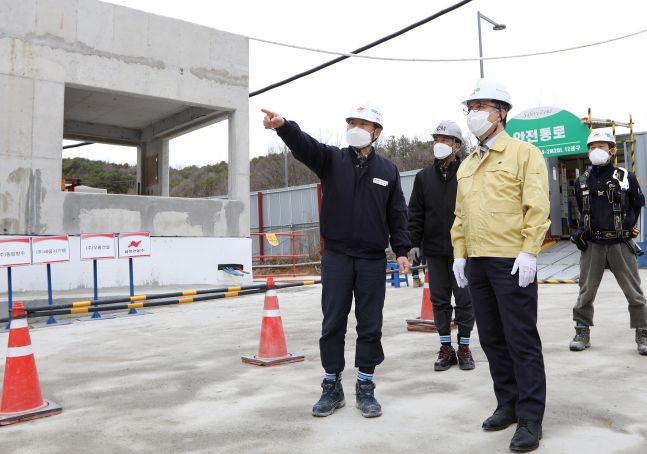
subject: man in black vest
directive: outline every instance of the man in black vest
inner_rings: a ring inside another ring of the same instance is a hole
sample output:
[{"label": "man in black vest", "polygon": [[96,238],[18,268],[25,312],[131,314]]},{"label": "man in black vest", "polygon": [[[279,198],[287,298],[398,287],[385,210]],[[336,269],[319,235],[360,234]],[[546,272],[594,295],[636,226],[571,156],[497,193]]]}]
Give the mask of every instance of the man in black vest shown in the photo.
[{"label": "man in black vest", "polygon": [[264,127],[275,130],[297,159],[318,175],[321,180],[323,194],[320,221],[320,231],[324,241],[325,252],[322,258],[322,304],[323,318],[320,345],[321,360],[325,373],[321,398],[313,408],[312,416],[327,416],[346,404],[340,378],[345,367],[344,347],[347,322],[354,294],[358,336],[356,344],[355,365],[359,369],[356,386],[356,406],[366,418],[381,416],[381,407],[374,396],[373,370],[385,359],[381,341],[386,272],[386,248],[390,245],[396,256],[400,273],[407,273],[409,269],[407,254],[411,246],[407,226],[407,207],[401,188],[399,172],[394,163],[377,154],[372,145],[381,134],[383,123],[382,111],[373,102],[362,102],[353,107],[346,118],[348,149],[322,144],[301,130],[295,122],[286,120],[274,112],[265,109]]},{"label": "man in black vest", "polygon": [[647,355],[647,305],[641,285],[636,256],[643,253],[633,240],[638,232],[638,221],[641,209],[645,204],[645,199],[635,174],[622,168],[614,167],[613,158],[616,151],[615,137],[606,132],[592,131],[587,142],[592,169],[579,177],[575,183],[574,190],[578,208],[582,215],[583,232],[573,238],[582,251],[580,261],[579,295],[573,310],[576,334],[569,348],[574,351],[581,351],[590,346],[590,328],[593,324],[594,302],[607,262],[629,304],[630,327],[636,329],[635,338],[640,355]]},{"label": "man in black vest", "polygon": [[[467,287],[459,287],[452,270],[454,259],[450,232],[455,218],[454,212],[457,188],[456,172],[461,163],[456,154],[462,143],[462,133],[460,127],[452,121],[444,120],[433,131],[435,163],[423,169],[416,175],[409,205],[409,231],[413,246],[422,242],[427,259],[427,267],[429,286],[434,312],[434,320],[439,333],[441,345],[434,367],[435,371],[443,371],[458,363],[461,370],[470,370],[476,368],[469,347],[471,331],[474,325],[474,317],[470,295]],[[451,324],[453,309],[455,313],[455,322],[458,326],[458,356],[451,342]],[[416,246],[410,252],[415,262],[421,251]],[[452,292],[455,300],[455,310],[451,304]]]}]

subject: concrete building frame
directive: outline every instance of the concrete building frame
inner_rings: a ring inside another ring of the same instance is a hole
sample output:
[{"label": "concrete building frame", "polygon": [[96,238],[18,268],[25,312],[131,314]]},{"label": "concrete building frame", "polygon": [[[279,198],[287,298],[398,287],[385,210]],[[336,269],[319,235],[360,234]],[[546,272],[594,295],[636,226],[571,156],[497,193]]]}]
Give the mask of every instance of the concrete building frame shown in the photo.
[{"label": "concrete building frame", "polygon": [[[247,38],[189,23],[94,0],[0,0],[0,235],[38,235],[136,231],[150,231],[152,236],[249,238],[249,212],[248,63],[249,47]],[[228,120],[229,142],[229,199],[181,199],[168,197],[169,140],[222,120]],[[61,192],[62,155],[61,144],[63,138],[137,147],[138,172],[137,179],[142,196]]]}]

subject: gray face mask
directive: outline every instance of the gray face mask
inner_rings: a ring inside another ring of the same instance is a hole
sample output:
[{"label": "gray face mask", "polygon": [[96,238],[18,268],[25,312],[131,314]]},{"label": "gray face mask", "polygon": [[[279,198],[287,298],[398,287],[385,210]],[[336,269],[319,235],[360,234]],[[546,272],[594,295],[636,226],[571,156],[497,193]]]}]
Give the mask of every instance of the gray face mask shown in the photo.
[{"label": "gray face mask", "polygon": [[351,146],[355,148],[361,149],[366,147],[372,143],[371,134],[363,129],[358,127],[354,127],[346,132],[347,143]]}]

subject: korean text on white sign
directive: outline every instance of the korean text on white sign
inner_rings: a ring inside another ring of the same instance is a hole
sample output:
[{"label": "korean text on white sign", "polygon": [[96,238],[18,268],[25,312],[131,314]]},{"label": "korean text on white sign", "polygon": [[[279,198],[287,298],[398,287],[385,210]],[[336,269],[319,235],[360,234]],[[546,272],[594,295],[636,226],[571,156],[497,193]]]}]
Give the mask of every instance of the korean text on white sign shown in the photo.
[{"label": "korean text on white sign", "polygon": [[116,259],[115,235],[112,233],[101,233],[99,234],[81,234],[81,239],[80,244],[81,248],[80,252],[81,260]]},{"label": "korean text on white sign", "polygon": [[133,233],[120,233],[118,238],[119,248],[119,258],[147,257],[151,255],[150,232],[135,232]]},{"label": "korean text on white sign", "polygon": [[62,236],[38,237],[32,237],[32,261],[34,265],[39,264],[44,264],[62,262],[69,262],[70,256],[69,240],[67,235]]},{"label": "korean text on white sign", "polygon": [[31,265],[31,243],[29,237],[22,237],[2,236],[0,239],[0,267],[10,267],[27,265]]}]

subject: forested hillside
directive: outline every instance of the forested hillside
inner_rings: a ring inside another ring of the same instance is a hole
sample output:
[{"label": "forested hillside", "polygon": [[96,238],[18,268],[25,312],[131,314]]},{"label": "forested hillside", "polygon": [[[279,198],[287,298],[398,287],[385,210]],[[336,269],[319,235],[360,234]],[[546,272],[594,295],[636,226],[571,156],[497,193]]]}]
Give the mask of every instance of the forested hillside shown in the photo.
[{"label": "forested hillside", "polygon": [[[81,158],[65,159],[63,161],[63,178],[79,178],[84,185],[107,189],[110,194],[136,194],[136,167],[125,164],[115,164]],[[217,164],[202,166],[189,166],[181,168],[169,168],[170,197],[207,197],[227,194],[228,164],[223,161]],[[433,140],[410,139],[403,136],[399,138],[391,136],[379,142],[378,153],[395,162],[400,171],[415,170],[433,164]],[[285,146],[281,145],[269,149],[266,155],[254,158],[250,162],[250,191],[257,191],[285,187]],[[311,184],[319,181],[315,174],[288,153],[288,185],[293,186]],[[468,144],[459,150],[460,157],[466,156],[472,147]]]}]

